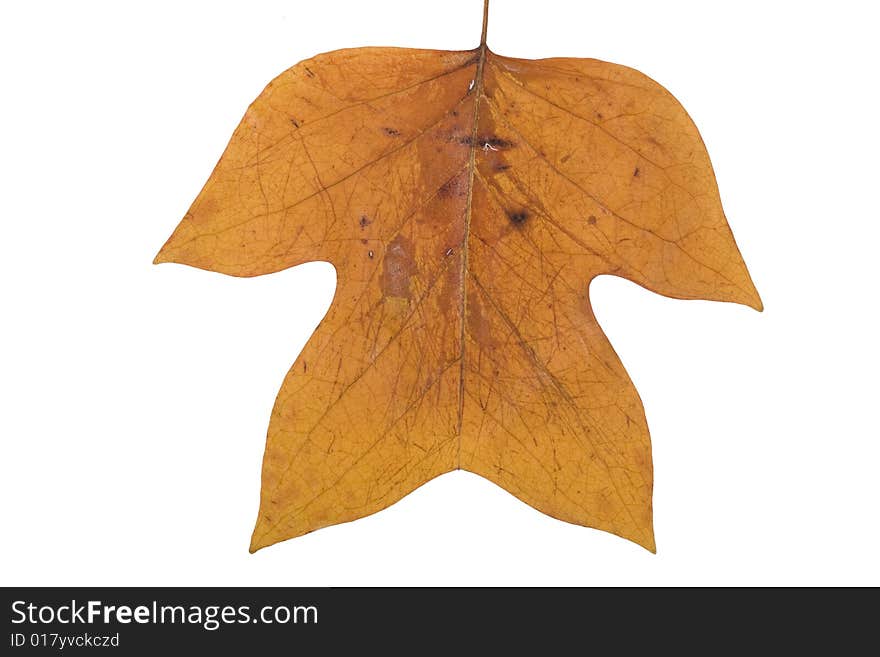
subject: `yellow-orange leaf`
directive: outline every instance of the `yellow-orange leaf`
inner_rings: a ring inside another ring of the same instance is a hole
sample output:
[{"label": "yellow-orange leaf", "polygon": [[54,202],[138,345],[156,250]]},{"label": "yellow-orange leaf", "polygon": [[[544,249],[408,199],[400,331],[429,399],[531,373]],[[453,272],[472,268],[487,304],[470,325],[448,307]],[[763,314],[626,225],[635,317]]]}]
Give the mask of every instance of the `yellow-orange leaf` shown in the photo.
[{"label": "yellow-orange leaf", "polygon": [[383,509],[430,479],[459,468],[482,475],[550,516],[615,533],[653,550],[651,450],[640,398],[591,311],[589,282],[599,274],[616,274],[669,297],[739,302],[760,309],[761,304],[723,214],[711,164],[696,127],[673,96],[639,71],[591,59],[524,60],[498,56],[487,48],[484,40],[476,50],[461,52],[361,47],[328,53],[300,63],[273,80],[249,108],[206,185],[156,259],[239,276],[263,275],[310,261],[329,261],[337,269],[338,287],[330,310],[286,377],[271,416],[263,468],[261,503],[251,550]]}]

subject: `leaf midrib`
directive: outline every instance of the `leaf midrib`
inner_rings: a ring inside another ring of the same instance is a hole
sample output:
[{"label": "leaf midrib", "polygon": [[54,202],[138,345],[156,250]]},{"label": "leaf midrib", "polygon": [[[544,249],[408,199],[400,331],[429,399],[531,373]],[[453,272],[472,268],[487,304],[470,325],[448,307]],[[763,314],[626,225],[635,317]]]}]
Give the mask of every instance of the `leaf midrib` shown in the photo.
[{"label": "leaf midrib", "polygon": [[460,368],[458,419],[457,426],[457,435],[456,466],[459,470],[461,466],[461,449],[464,403],[464,390],[465,368],[467,300],[468,263],[469,249],[469,239],[472,210],[474,180],[476,165],[476,150],[479,122],[479,111],[483,88],[484,70],[488,49],[485,42],[485,16],[484,19],[483,40],[479,47],[479,56],[474,81],[474,108],[470,144],[470,149],[468,166],[469,174],[461,251],[460,294],[461,298],[460,305],[459,319],[461,323],[460,334],[460,350],[459,354]]}]

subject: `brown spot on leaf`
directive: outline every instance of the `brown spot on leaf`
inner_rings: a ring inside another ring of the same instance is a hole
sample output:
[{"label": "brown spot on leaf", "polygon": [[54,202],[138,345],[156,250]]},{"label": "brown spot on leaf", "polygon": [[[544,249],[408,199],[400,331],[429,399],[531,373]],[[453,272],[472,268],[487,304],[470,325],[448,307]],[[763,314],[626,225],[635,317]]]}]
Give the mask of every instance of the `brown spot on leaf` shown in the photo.
[{"label": "brown spot on leaf", "polygon": [[597,219],[594,215],[590,215],[587,220],[588,224],[593,225],[597,224]]},{"label": "brown spot on leaf", "polygon": [[514,147],[514,144],[508,140],[493,135],[485,137],[481,137],[478,141],[485,150],[505,150]]},{"label": "brown spot on leaf", "polygon": [[412,242],[402,235],[398,235],[388,246],[384,254],[381,281],[382,292],[385,297],[411,298],[410,280],[413,275],[417,273],[417,267],[414,257],[414,248]]},{"label": "brown spot on leaf", "polygon": [[383,133],[387,135],[387,136],[394,137],[400,136],[401,133],[396,129],[395,128],[387,127],[383,127],[382,129]]},{"label": "brown spot on leaf", "polygon": [[460,311],[461,303],[460,295],[461,291],[461,267],[457,267],[453,265],[447,268],[443,278],[442,286],[438,296],[438,308],[442,317],[447,318]]},{"label": "brown spot on leaf", "polygon": [[527,211],[523,209],[524,210],[508,211],[507,213],[508,217],[512,224],[518,227],[523,225],[528,219],[530,215]]},{"label": "brown spot on leaf", "polygon": [[495,348],[497,341],[492,332],[492,326],[485,315],[479,298],[475,296],[468,300],[467,311],[467,323],[468,331],[476,343],[480,345],[482,348],[491,350]]},{"label": "brown spot on leaf", "polygon": [[367,215],[361,215],[360,219],[359,220],[359,225],[362,230],[372,223],[372,221],[365,216]]}]

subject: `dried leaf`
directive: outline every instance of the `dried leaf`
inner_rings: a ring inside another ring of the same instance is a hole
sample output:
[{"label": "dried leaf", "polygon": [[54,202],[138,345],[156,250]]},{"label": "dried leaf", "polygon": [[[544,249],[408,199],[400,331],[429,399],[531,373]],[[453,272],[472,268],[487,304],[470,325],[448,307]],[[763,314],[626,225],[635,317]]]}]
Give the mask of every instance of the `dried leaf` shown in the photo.
[{"label": "dried leaf", "polygon": [[533,61],[499,56],[487,49],[484,36],[478,49],[462,52],[385,48],[345,49],[303,61],[274,79],[248,109],[206,185],[156,259],[239,276],[259,276],[311,261],[328,261],[336,267],[339,285],[331,308],[285,378],[272,412],[263,467],[261,503],[251,550],[381,510],[434,477],[459,468],[482,475],[552,517],[612,532],[653,550],[651,444],[640,398],[592,312],[588,290],[594,276],[613,273],[669,297],[736,302],[762,308],[723,213],[711,164],[696,127],[670,92],[636,70],[596,60],[560,58]]}]

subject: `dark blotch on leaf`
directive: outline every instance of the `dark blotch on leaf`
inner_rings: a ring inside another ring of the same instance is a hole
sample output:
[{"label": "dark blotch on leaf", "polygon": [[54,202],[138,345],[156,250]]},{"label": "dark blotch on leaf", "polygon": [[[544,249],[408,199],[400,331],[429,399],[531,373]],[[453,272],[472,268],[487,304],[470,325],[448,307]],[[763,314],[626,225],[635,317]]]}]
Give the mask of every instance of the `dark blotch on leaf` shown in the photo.
[{"label": "dark blotch on leaf", "polygon": [[483,140],[484,145],[489,146],[497,150],[506,149],[513,147],[514,145],[513,143],[507,140],[497,137],[493,136]]},{"label": "dark blotch on leaf", "polygon": [[529,214],[524,210],[518,210],[516,211],[508,211],[508,217],[512,223],[516,226],[520,226],[525,223],[528,218],[529,218]]},{"label": "dark blotch on leaf", "polygon": [[398,136],[401,134],[397,129],[389,127],[383,127],[382,130],[387,136],[391,136],[393,137]]},{"label": "dark blotch on leaf", "polygon": [[587,220],[588,224],[593,225],[597,224],[597,219],[594,215],[590,215]]},{"label": "dark blotch on leaf", "polygon": [[633,177],[638,177],[640,174],[640,169],[637,167],[636,167],[633,173]]},{"label": "dark blotch on leaf", "polygon": [[366,228],[366,226],[367,226],[372,223],[365,215],[361,215],[359,222],[359,225],[362,230]]}]

